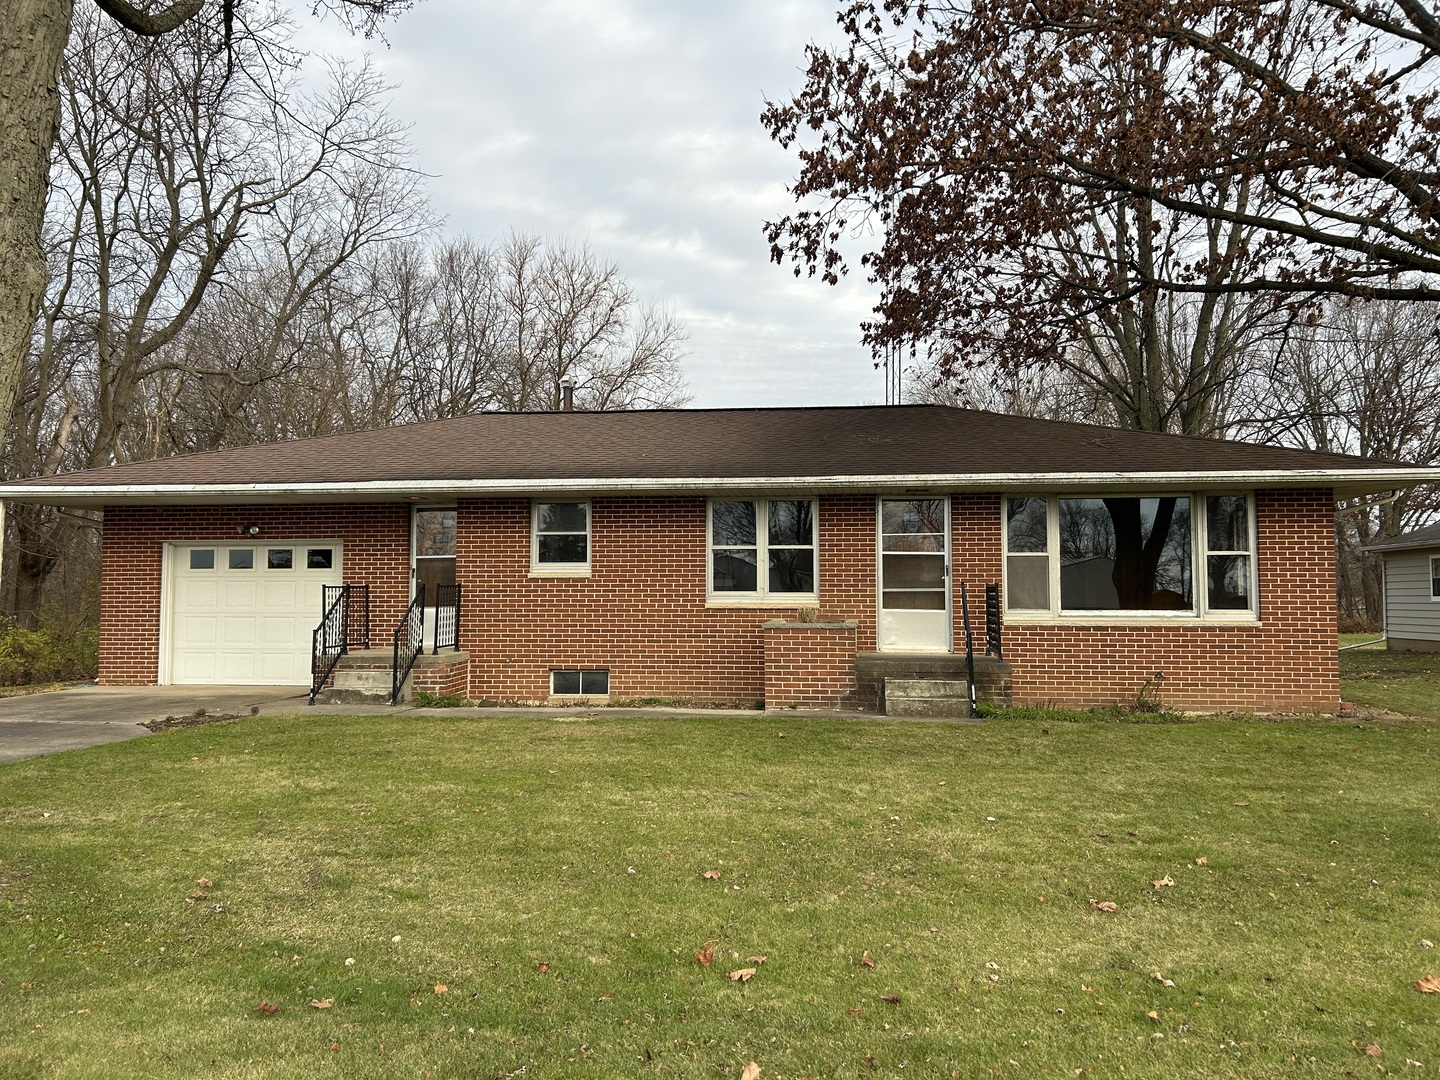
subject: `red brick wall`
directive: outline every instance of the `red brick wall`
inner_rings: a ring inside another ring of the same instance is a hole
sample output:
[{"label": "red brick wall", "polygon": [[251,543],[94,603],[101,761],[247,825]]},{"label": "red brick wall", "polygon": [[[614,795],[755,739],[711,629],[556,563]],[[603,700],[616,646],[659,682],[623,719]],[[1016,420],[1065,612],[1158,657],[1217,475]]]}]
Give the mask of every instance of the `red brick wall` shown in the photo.
[{"label": "red brick wall", "polygon": [[[592,502],[591,576],[582,578],[530,577],[530,499],[461,500],[458,517],[457,579],[464,589],[461,646],[471,654],[469,697],[542,702],[548,698],[551,668],[606,668],[611,671],[610,698],[667,697],[721,704],[750,705],[765,698],[762,622],[796,617],[795,607],[706,607],[707,554],[705,497],[596,498]],[[821,607],[824,619],[861,619],[861,634],[874,641],[874,501],[872,497],[822,497],[819,509]]]},{"label": "red brick wall", "polygon": [[806,624],[775,622],[764,625],[764,699],[768,709],[792,707],[834,709],[853,701],[856,693],[855,652],[856,627],[850,623]]},{"label": "red brick wall", "polygon": [[[338,505],[305,507],[265,506],[205,507],[109,507],[105,509],[102,551],[99,677],[102,685],[153,684],[158,679],[161,608],[160,596],[163,543],[168,542],[237,542],[242,525],[260,524],[259,541],[336,539],[343,543],[343,569],[345,581],[371,584],[372,636],[377,645],[398,620],[409,599],[410,509],[405,505]],[[315,622],[321,621],[318,596]]]},{"label": "red brick wall", "polygon": [[[1014,704],[1088,705],[1132,702],[1157,671],[1164,675],[1148,692],[1167,706],[1190,710],[1331,710],[1339,703],[1332,493],[1327,490],[1259,491],[1256,497],[1259,624],[1231,625],[1189,622],[1119,626],[1100,623],[1055,625],[1007,623],[1004,630],[1004,658],[1012,664]],[[994,538],[965,560],[975,580],[1000,581],[1000,499],[987,497]]]},{"label": "red brick wall", "polygon": [[[745,705],[773,696],[766,686],[765,621],[795,619],[794,607],[706,607],[706,503],[702,496],[599,498],[593,500],[592,576],[582,578],[530,578],[529,499],[463,500],[459,507],[457,575],[464,588],[461,644],[470,654],[468,697],[541,702],[548,697],[550,668],[609,668],[612,699],[656,696]],[[1320,490],[1257,494],[1261,624],[1006,625],[1004,654],[1012,664],[1016,704],[1129,702],[1157,670],[1166,676],[1154,693],[1166,704],[1184,708],[1331,708],[1338,702],[1331,492]],[[157,679],[162,542],[231,540],[242,523],[259,522],[263,538],[336,538],[345,544],[345,579],[372,584],[374,636],[383,639],[408,599],[409,509],[408,505],[324,507],[111,508],[106,515],[102,571],[101,678],[106,683],[150,683]],[[853,649],[875,649],[875,499],[868,495],[823,496],[820,502],[820,618],[857,621]],[[978,637],[983,631],[983,585],[1001,580],[1001,498],[995,495],[962,495],[953,500],[954,579],[972,586],[972,622]],[[956,595],[956,644],[964,645]]]},{"label": "red brick wall", "polygon": [[468,685],[468,661],[444,662],[448,653],[441,651],[436,662],[417,665],[412,671],[411,686],[413,691],[424,691],[435,695],[465,697]]}]

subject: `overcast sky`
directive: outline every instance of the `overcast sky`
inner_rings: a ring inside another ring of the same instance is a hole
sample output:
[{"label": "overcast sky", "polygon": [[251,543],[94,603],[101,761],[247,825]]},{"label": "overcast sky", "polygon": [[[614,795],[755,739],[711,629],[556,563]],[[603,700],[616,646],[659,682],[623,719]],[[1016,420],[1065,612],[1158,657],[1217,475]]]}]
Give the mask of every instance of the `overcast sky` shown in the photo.
[{"label": "overcast sky", "polygon": [[685,372],[696,407],[853,404],[884,400],[883,380],[859,342],[859,324],[873,305],[872,287],[854,278],[834,289],[770,263],[761,223],[788,211],[797,158],[770,141],[757,119],[767,97],[783,99],[801,87],[805,43],[835,41],[834,0],[424,0],[385,30],[390,47],[350,39],[336,28],[299,20],[311,48],[354,55],[368,48],[394,88],[393,112],[411,123],[420,167],[432,175],[431,199],[451,230],[493,240],[512,228],[581,240],[615,261],[644,297],[670,304],[691,329]]}]

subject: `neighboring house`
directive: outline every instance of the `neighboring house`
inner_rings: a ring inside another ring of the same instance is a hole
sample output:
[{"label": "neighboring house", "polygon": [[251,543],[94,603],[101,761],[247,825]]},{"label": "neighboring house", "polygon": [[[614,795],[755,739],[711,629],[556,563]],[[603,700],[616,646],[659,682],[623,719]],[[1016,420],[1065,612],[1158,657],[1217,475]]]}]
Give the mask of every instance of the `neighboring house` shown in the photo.
[{"label": "neighboring house", "polygon": [[930,406],[490,414],[139,463],[0,485],[0,498],[104,509],[100,675],[102,683],[308,683],[323,586],[368,586],[349,610],[351,640],[368,609],[371,643],[387,649],[421,584],[447,644],[457,621],[459,649],[419,672],[421,684],[479,699],[514,701],[663,698],[731,705],[875,707],[866,672],[887,662],[963,666],[963,582],[978,640],[984,643],[984,586],[997,585],[1009,684],[990,688],[1018,704],[1088,705],[1133,700],[1141,690],[1175,708],[1330,709],[1338,705],[1333,502],[1440,478],[1440,471],[1299,450],[1161,435]]},{"label": "neighboring house", "polygon": [[1384,568],[1384,625],[1388,649],[1414,651],[1440,651],[1440,524],[1435,524],[1368,546],[1365,550],[1382,554]]}]

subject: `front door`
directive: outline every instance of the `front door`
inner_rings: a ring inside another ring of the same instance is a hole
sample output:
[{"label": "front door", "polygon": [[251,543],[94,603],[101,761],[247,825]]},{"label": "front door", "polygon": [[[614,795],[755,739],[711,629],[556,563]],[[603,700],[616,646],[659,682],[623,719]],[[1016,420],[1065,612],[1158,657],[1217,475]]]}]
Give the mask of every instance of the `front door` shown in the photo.
[{"label": "front door", "polygon": [[948,498],[923,499],[881,499],[879,503],[879,561],[880,583],[879,642],[881,650],[949,652],[952,638],[949,596],[949,543]]},{"label": "front door", "polygon": [[440,586],[453,586],[456,582],[456,538],[457,516],[455,508],[416,508],[414,514],[413,549],[413,577],[417,592],[420,585],[425,588],[424,648],[434,652],[437,622],[437,606]]}]

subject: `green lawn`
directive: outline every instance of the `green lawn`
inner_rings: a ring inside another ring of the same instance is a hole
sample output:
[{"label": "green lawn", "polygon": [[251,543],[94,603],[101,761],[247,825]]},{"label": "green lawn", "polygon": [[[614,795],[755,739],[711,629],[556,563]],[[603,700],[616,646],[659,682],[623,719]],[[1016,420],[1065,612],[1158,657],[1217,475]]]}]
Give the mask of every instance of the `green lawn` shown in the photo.
[{"label": "green lawn", "polygon": [[771,1078],[953,1076],[1270,1077],[1436,1073],[1440,1066],[1440,994],[1420,994],[1415,981],[1440,970],[1440,900],[1440,729],[1425,723],[1209,721],[1161,724],[995,718],[980,726],[765,718],[255,717],[0,767],[0,1077],[737,1077],[751,1059]]},{"label": "green lawn", "polygon": [[[1440,721],[1440,653],[1391,651],[1379,646],[1345,649],[1340,653],[1341,689],[1344,700],[1363,705]],[[1340,644],[1347,645],[1373,640],[1377,635],[1341,635]]]}]

